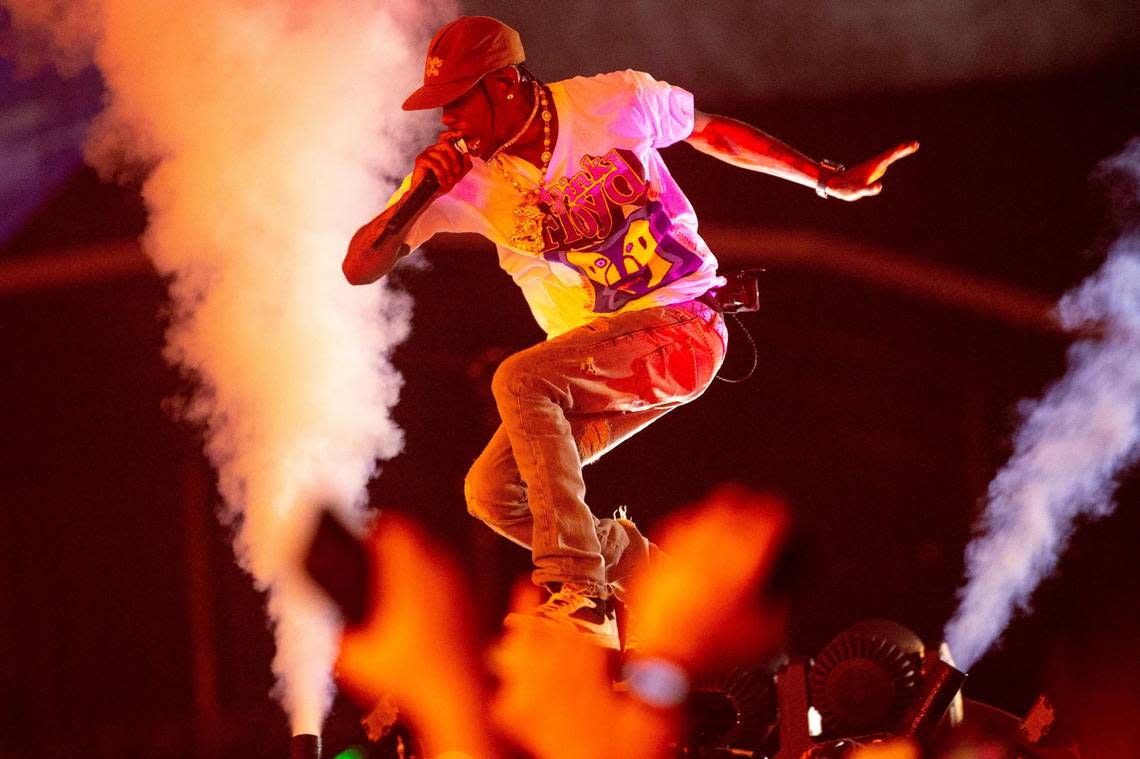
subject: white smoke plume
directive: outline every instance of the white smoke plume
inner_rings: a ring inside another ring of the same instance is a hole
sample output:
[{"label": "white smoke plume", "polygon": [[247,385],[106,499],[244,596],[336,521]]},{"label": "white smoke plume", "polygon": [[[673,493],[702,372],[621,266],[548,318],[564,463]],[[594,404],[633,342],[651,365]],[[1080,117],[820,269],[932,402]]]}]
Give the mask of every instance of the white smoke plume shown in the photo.
[{"label": "white smoke plume", "polygon": [[336,615],[297,574],[296,561],[318,503],[340,504],[348,518],[360,521],[367,482],[379,461],[399,453],[402,435],[389,416],[402,380],[387,360],[392,348],[409,333],[410,302],[384,285],[353,289],[341,276],[340,263],[352,232],[375,214],[431,125],[404,120],[398,104],[418,83],[428,35],[452,11],[450,1],[392,0],[2,0],[8,6],[15,29],[49,39],[64,67],[75,68],[77,58],[90,54],[104,76],[108,103],[88,141],[88,159],[104,173],[146,170],[143,193],[150,216],[143,246],[170,284],[172,314],[166,356],[196,382],[186,413],[203,424],[229,518],[235,520],[237,558],[267,595],[277,643],[278,693],[297,733],[318,733],[332,698],[331,670],[339,631]]},{"label": "white smoke plume", "polygon": [[1067,372],[1041,399],[1026,406],[1024,421],[1014,440],[1014,455],[989,486],[988,502],[980,522],[980,533],[966,549],[966,583],[960,592],[960,606],[946,627],[945,638],[959,667],[969,669],[1001,635],[1016,609],[1027,611],[1031,595],[1040,582],[1054,570],[1078,517],[1095,518],[1110,514],[1118,477],[1138,459],[1140,436],[1140,224],[1134,214],[1140,207],[1140,140],[1135,140],[1120,154],[1104,162],[1101,169],[1114,183],[1114,203],[1133,215],[1131,226],[1111,247],[1102,268],[1061,299],[1059,313],[1065,328],[1097,331],[1097,337],[1079,340],[1069,350]]}]

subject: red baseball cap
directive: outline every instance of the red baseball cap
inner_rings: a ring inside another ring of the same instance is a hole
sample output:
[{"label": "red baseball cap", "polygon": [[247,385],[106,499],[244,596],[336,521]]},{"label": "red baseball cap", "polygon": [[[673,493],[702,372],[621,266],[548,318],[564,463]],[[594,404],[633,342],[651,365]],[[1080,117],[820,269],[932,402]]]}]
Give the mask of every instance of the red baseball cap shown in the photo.
[{"label": "red baseball cap", "polygon": [[425,62],[424,84],[407,98],[402,107],[406,110],[420,110],[440,107],[460,97],[488,73],[505,66],[522,63],[526,58],[518,31],[495,19],[483,16],[462,16],[440,28],[430,42]]}]

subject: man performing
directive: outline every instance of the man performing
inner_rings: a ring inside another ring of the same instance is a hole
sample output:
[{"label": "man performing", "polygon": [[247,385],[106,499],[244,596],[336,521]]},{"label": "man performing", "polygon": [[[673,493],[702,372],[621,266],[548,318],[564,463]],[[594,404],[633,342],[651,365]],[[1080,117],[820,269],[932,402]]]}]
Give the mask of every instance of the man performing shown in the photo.
[{"label": "man performing", "polygon": [[[368,284],[387,274],[399,259],[439,232],[477,232],[496,244],[501,267],[514,278],[548,340],[503,360],[491,384],[502,424],[465,478],[467,510],[502,535],[533,551],[534,581],[551,592],[535,614],[572,623],[607,647],[617,647],[617,630],[609,598],[649,558],[650,544],[629,519],[598,519],[586,504],[582,467],[670,410],[701,395],[721,366],[727,343],[724,323],[709,292],[724,284],[713,255],[698,234],[694,210],[668,171],[657,150],[683,140],[699,150],[736,166],[775,175],[812,188],[821,196],[853,200],[880,192],[879,178],[892,162],[915,151],[918,143],[903,144],[850,169],[810,159],[749,125],[695,110],[691,93],[632,70],[544,84],[523,66],[524,52],[517,32],[491,17],[462,17],[440,28],[428,46],[423,85],[402,104],[405,110],[442,108],[443,133],[415,159],[414,168],[385,211],[354,234],[342,268],[351,284]],[[430,202],[407,202],[418,194]]]}]

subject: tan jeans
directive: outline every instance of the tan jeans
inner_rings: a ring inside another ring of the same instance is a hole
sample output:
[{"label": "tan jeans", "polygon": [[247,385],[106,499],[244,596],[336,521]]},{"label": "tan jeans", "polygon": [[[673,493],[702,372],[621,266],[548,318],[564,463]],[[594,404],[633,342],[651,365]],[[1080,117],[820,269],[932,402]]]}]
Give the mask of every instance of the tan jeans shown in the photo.
[{"label": "tan jeans", "polygon": [[671,410],[703,394],[723,361],[727,340],[722,316],[704,304],[692,301],[602,318],[506,358],[496,372],[491,386],[503,422],[468,473],[464,488],[469,511],[499,533],[533,552],[535,583],[572,582],[586,585],[592,594],[604,597],[637,569],[648,557],[649,543],[628,519],[598,519],[586,504],[582,467]]}]

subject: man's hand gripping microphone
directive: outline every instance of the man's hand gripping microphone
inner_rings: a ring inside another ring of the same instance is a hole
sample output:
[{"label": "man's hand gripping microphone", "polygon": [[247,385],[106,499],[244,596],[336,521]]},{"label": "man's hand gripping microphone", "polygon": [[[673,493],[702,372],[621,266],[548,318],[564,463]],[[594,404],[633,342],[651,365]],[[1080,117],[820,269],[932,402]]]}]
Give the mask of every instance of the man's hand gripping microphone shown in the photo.
[{"label": "man's hand gripping microphone", "polygon": [[[385,225],[381,237],[398,234],[420,214],[434,198],[441,185],[436,171],[426,166],[422,179],[409,190]],[[469,167],[468,149],[463,137],[459,137],[447,141],[460,157],[459,167],[464,174]]]}]

